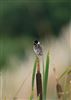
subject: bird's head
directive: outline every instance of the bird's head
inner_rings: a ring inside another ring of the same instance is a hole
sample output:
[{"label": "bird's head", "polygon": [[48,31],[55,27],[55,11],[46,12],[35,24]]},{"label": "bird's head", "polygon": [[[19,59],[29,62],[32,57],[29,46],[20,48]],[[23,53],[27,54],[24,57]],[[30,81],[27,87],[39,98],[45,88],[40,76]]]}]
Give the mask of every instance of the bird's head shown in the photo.
[{"label": "bird's head", "polygon": [[34,43],[34,45],[39,45],[41,43],[37,40],[35,40]]}]

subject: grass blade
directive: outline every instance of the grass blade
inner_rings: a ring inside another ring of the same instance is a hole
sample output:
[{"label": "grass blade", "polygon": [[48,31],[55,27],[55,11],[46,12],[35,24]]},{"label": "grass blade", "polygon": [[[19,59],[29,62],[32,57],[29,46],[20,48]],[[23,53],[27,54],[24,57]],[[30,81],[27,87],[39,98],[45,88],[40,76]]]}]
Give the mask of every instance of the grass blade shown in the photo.
[{"label": "grass blade", "polygon": [[44,75],[44,83],[43,90],[44,88],[43,93],[44,91],[43,96],[43,100],[46,100],[47,88],[48,75],[49,69],[49,52],[47,55],[46,63],[46,67]]},{"label": "grass blade", "polygon": [[37,59],[37,57],[34,64],[34,65],[32,77],[32,91],[34,88],[34,83],[36,71]]},{"label": "grass blade", "polygon": [[34,99],[33,98],[34,87],[34,83],[36,72],[37,59],[37,56],[34,64],[34,65],[32,77],[32,90],[30,98],[30,100]]}]

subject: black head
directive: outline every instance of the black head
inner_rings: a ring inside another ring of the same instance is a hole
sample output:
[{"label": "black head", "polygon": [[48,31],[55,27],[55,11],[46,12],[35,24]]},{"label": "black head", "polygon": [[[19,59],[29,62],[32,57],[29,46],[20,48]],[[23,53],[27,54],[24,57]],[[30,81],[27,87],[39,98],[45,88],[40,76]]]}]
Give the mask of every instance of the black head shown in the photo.
[{"label": "black head", "polygon": [[38,44],[38,40],[35,40],[34,43],[34,45]]}]

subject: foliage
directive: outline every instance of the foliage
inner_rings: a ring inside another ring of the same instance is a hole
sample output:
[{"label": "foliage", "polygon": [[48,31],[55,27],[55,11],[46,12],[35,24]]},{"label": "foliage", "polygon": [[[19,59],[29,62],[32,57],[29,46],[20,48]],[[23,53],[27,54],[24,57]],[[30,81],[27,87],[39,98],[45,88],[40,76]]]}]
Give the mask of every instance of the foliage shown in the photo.
[{"label": "foliage", "polygon": [[34,88],[34,82],[35,78],[36,70],[37,58],[36,58],[33,70],[32,79],[32,92]]},{"label": "foliage", "polygon": [[48,78],[49,68],[49,53],[48,53],[46,61],[46,67],[44,76],[44,80],[43,84],[44,82],[43,87],[43,93],[44,91],[43,96],[43,100],[46,100],[47,91],[47,87],[48,83],[46,82],[48,82]]},{"label": "foliage", "polygon": [[30,100],[34,99],[33,98],[34,87],[34,83],[35,79],[36,70],[37,58],[36,59],[34,65],[32,77],[32,92],[30,98]]},{"label": "foliage", "polygon": [[[23,40],[21,44],[18,38],[18,41],[16,41],[16,37],[18,37],[22,38],[23,37],[27,37],[27,41],[28,45],[27,47],[29,46],[29,42],[28,37],[31,38],[35,38],[39,39],[40,38],[44,38],[46,35],[49,36],[49,34],[54,34],[56,37],[59,34],[60,28],[64,25],[69,22],[71,14],[70,12],[71,10],[71,4],[69,0],[53,0],[55,1],[49,0],[41,0],[35,1],[37,0],[31,1],[32,0],[27,1],[23,0],[0,0],[0,67],[6,65],[7,61],[8,58],[9,60],[9,56],[16,54],[17,56],[22,57],[23,57],[25,53],[25,49],[23,45],[21,46],[22,43],[27,43],[24,41]],[[6,38],[6,39],[4,38],[5,36]],[[7,38],[10,37],[10,39]],[[20,45],[17,45],[18,44]]]},{"label": "foliage", "polygon": [[[48,0],[41,0],[35,1],[37,0],[31,1],[32,0],[27,1],[19,0],[14,0],[16,1],[11,0],[7,1],[8,0],[0,0],[0,30],[1,28],[0,32],[3,36],[3,33],[5,36],[5,34],[9,36],[18,36],[25,35],[30,36],[30,35],[34,37],[39,37],[39,34],[37,33],[40,33],[40,37],[43,37],[43,35],[47,34],[48,36],[48,32],[51,33],[55,34],[56,36],[58,33],[58,32],[62,26],[70,20],[71,13],[70,12],[71,8],[71,4],[69,0],[53,0],[55,1],[50,0],[46,1]],[[45,34],[43,34],[44,32]]]},{"label": "foliage", "polygon": [[[48,76],[49,68],[49,52],[47,55],[46,63],[46,67],[44,75],[43,86],[43,100],[46,100],[47,91],[47,87],[48,83],[47,85],[48,80]],[[34,87],[34,83],[36,71],[37,57],[36,59],[33,70],[32,79],[32,92],[30,98],[30,100],[33,100],[34,96],[33,97]],[[39,96],[38,95],[37,99],[40,100]]]}]

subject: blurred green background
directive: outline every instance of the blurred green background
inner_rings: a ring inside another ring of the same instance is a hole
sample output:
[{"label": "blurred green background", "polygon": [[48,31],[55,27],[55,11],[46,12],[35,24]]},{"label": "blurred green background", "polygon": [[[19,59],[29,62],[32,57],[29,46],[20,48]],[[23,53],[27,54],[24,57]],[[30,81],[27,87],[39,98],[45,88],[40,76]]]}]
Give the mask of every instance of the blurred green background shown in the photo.
[{"label": "blurred green background", "polygon": [[69,0],[37,0],[18,0],[0,0],[0,69],[4,68],[9,61],[8,59],[12,56],[15,55],[21,59],[22,58],[26,57],[26,50],[29,49],[30,49],[32,41],[36,39],[44,40],[46,36],[48,40],[51,36],[55,36],[57,38],[61,35],[60,33],[60,29],[70,21],[71,13],[71,1]]},{"label": "blurred green background", "polygon": [[[71,26],[71,0],[0,0],[0,72],[4,72],[0,74],[0,91],[0,96],[1,98],[5,98],[6,95],[8,100],[14,99],[13,98],[18,89],[21,85],[26,76],[28,75],[27,81],[25,85],[23,85],[22,89],[21,89],[19,94],[17,95],[20,99],[21,97],[24,99],[29,97],[31,92],[31,78],[32,70],[35,58],[35,56],[33,50],[33,41],[36,39],[40,40],[42,45],[43,45],[44,58],[46,59],[46,55],[48,51],[49,48],[50,52],[50,67],[49,71],[48,90],[48,96],[47,96],[49,100],[57,100],[56,96],[55,83],[56,85],[55,77],[53,73],[53,68],[54,66],[57,70],[57,72],[58,76],[62,74],[67,67],[71,65],[71,55],[70,57],[71,51]],[[36,87],[35,89],[35,97],[36,95]],[[6,100],[4,99],[3,99],[1,100]],[[3,80],[3,85],[2,83]],[[30,75],[29,73],[30,71]],[[25,90],[24,88],[25,86]]]}]

